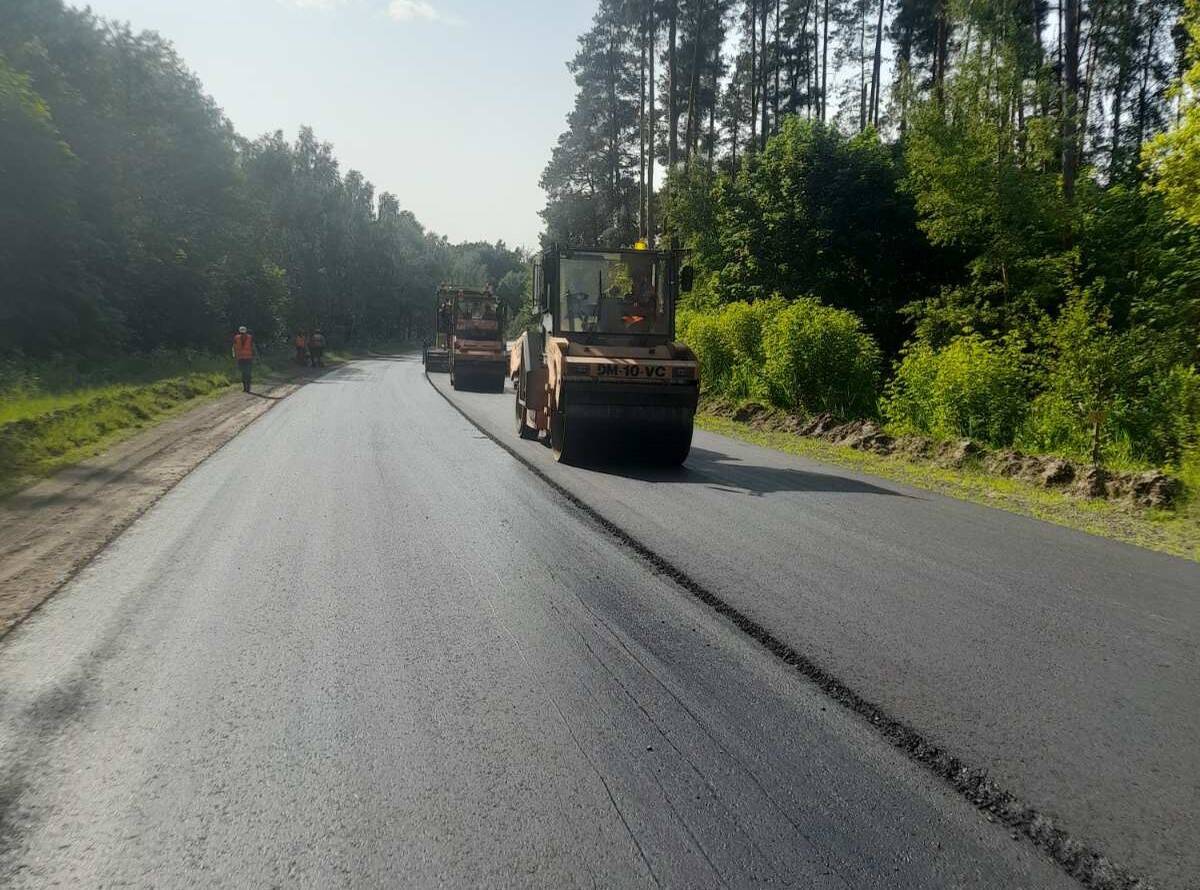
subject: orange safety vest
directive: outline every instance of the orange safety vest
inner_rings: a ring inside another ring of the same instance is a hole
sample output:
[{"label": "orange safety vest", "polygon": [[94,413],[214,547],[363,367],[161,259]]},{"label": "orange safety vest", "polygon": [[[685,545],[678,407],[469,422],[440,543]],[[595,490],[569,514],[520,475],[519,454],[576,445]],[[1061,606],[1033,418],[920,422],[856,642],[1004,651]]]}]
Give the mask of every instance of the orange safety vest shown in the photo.
[{"label": "orange safety vest", "polygon": [[234,352],[237,360],[249,360],[253,359],[253,337],[249,334],[239,334],[234,335]]},{"label": "orange safety vest", "polygon": [[306,337],[303,335],[297,335],[295,339],[295,346],[299,349],[305,348],[307,345]]}]

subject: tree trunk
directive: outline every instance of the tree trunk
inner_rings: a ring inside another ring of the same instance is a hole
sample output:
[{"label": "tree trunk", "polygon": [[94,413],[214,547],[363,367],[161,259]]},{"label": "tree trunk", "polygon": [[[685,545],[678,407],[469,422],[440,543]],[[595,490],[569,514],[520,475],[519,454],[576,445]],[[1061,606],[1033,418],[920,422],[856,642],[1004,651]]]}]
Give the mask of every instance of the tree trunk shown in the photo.
[{"label": "tree trunk", "polygon": [[761,114],[760,148],[765,149],[768,137],[768,74],[767,67],[768,55],[767,28],[770,5],[770,0],[761,0],[761,33],[760,42],[761,62],[760,66],[761,88],[760,92]]},{"label": "tree trunk", "polygon": [[860,68],[860,112],[859,129],[860,133],[865,130],[867,121],[868,95],[868,88],[866,76],[866,57],[865,50],[867,9],[869,0],[857,0],[860,23],[859,60]]},{"label": "tree trunk", "polygon": [[1148,127],[1149,103],[1149,84],[1152,67],[1156,56],[1156,39],[1160,21],[1158,12],[1152,4],[1147,34],[1146,44],[1143,60],[1138,102],[1137,136],[1136,145],[1140,148],[1146,138]]},{"label": "tree trunk", "polygon": [[882,30],[886,0],[879,0],[879,11],[877,24],[872,77],[870,123],[877,128],[879,123],[879,113],[881,86]]},{"label": "tree trunk", "polygon": [[717,152],[716,137],[716,112],[720,91],[719,75],[720,59],[720,46],[713,46],[711,54],[710,76],[711,88],[711,97],[709,105],[709,117],[707,141],[707,165],[710,172],[712,171],[715,157]]},{"label": "tree trunk", "polygon": [[819,119],[824,122],[827,116],[827,79],[829,12],[829,0],[824,0],[824,7],[822,31],[822,49],[821,72],[820,101],[820,114]]},{"label": "tree trunk", "polygon": [[900,110],[899,133],[902,140],[907,129],[907,114],[911,88],[911,55],[913,36],[912,24],[909,20],[902,28],[897,55],[897,74],[899,89],[899,100]]},{"label": "tree trunk", "polygon": [[758,0],[750,0],[750,10],[749,26],[751,42],[750,49],[750,146],[752,152],[757,145],[758,68],[757,27]]},{"label": "tree trunk", "polygon": [[731,135],[731,173],[736,173],[740,130],[741,89],[738,79],[738,72],[736,64],[734,72],[730,85],[731,95],[730,99],[733,117]]},{"label": "tree trunk", "polygon": [[948,56],[949,30],[948,11],[946,7],[948,0],[938,0],[935,16],[936,27],[933,66],[933,75],[935,98],[940,107],[944,102],[944,85]]},{"label": "tree trunk", "polygon": [[1095,10],[1088,34],[1087,62],[1084,71],[1082,82],[1082,100],[1080,106],[1080,119],[1078,143],[1081,159],[1085,157],[1086,153],[1093,87],[1098,56],[1098,48],[1107,23],[1110,4],[1101,2]]},{"label": "tree trunk", "polygon": [[616,53],[615,34],[610,31],[609,39],[608,60],[609,133],[610,138],[609,153],[609,178],[610,224],[617,224],[619,206],[619,162],[620,142],[617,94],[617,80],[615,59]]},{"label": "tree trunk", "polygon": [[668,153],[667,158],[668,174],[673,170],[678,151],[678,135],[676,46],[677,34],[678,4],[677,0],[671,0],[669,7],[668,32],[668,99],[667,103],[668,125]]},{"label": "tree trunk", "polygon": [[655,202],[655,169],[656,159],[655,138],[656,134],[655,69],[657,24],[654,13],[654,7],[652,3],[648,5],[648,26],[647,30],[648,52],[648,135],[649,147],[647,168],[646,213],[646,230],[648,245],[653,249],[656,239]]},{"label": "tree trunk", "polygon": [[1110,177],[1119,174],[1122,162],[1121,141],[1121,125],[1125,93],[1128,88],[1130,52],[1130,45],[1127,39],[1132,18],[1135,0],[1128,0],[1123,4],[1121,24],[1117,39],[1120,49],[1117,77],[1114,93],[1112,120],[1112,142],[1110,152],[1109,169]]},{"label": "tree trunk", "polygon": [[812,116],[813,88],[811,84],[815,67],[815,46],[812,56],[812,61],[809,60],[809,50],[811,42],[808,37],[808,29],[809,14],[815,0],[806,0],[800,32],[800,44],[802,51],[799,64],[803,69],[805,85],[805,95],[806,117],[811,120]]},{"label": "tree trunk", "polygon": [[647,69],[647,36],[646,29],[647,19],[644,12],[642,19],[639,82],[639,179],[639,238],[646,239],[646,170],[647,148],[646,107],[647,85],[646,81]]},{"label": "tree trunk", "polygon": [[1063,77],[1062,117],[1061,122],[1063,195],[1068,204],[1074,203],[1075,185],[1078,168],[1078,128],[1080,0],[1065,0],[1064,66]]},{"label": "tree trunk", "polygon": [[781,83],[781,64],[782,60],[780,26],[780,0],[776,0],[775,9],[774,36],[774,83],[773,106],[773,128],[776,133],[779,127]]},{"label": "tree trunk", "polygon": [[697,105],[697,95],[700,84],[699,72],[700,64],[700,51],[704,22],[704,6],[702,0],[697,5],[693,50],[689,83],[688,115],[686,137],[686,163],[689,168],[699,137],[699,127],[696,119]]}]

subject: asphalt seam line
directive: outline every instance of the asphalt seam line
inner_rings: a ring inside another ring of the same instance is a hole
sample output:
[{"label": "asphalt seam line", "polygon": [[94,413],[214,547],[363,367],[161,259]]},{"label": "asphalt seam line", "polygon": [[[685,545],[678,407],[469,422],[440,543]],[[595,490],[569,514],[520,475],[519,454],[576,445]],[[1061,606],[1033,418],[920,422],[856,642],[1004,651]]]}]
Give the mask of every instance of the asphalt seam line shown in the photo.
[{"label": "asphalt seam line", "polygon": [[648,563],[656,573],[665,577],[720,615],[804,678],[816,685],[826,696],[868,722],[886,741],[949,785],[958,794],[987,816],[988,820],[1001,823],[1028,840],[1088,890],[1155,890],[1153,882],[1120,866],[1092,846],[1078,840],[1047,816],[989,778],[986,770],[973,767],[924,737],[917,731],[850,688],[834,675],[657,553],[596,510],[468,414],[423,372],[430,387],[468,422],[616,540]]}]

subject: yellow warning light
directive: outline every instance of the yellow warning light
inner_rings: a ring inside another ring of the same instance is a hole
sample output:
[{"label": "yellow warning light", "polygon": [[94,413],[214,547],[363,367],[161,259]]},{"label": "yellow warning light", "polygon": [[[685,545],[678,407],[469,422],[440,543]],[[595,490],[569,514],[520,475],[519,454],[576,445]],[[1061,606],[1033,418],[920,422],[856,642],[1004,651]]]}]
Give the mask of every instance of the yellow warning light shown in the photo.
[{"label": "yellow warning light", "polygon": [[648,243],[644,240],[639,239],[633,244],[633,250],[644,251],[649,249]]}]

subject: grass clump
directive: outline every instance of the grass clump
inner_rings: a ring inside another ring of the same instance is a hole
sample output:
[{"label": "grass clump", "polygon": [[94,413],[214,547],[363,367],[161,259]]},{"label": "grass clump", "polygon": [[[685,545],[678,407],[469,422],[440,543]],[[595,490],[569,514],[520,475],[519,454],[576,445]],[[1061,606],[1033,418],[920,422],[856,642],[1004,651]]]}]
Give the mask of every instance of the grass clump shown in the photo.
[{"label": "grass clump", "polygon": [[200,353],[163,353],[104,361],[93,360],[28,363],[9,361],[0,366],[0,496],[9,494],[32,480],[92,455],[127,434],[173,414],[198,399],[227,391],[238,375],[231,359]]}]

